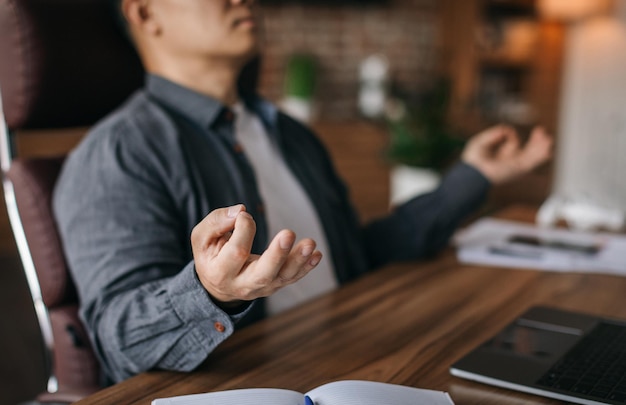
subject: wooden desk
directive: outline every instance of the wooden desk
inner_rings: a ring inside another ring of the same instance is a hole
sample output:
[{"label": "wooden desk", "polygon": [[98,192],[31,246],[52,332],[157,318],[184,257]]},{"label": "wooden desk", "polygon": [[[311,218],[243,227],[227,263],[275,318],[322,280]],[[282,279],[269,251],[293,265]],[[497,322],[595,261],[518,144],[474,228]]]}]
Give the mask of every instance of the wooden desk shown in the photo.
[{"label": "wooden desk", "polygon": [[[211,355],[204,366],[192,373],[148,372],[97,393],[76,404],[149,404],[153,398],[237,388],[275,387],[305,391],[332,380],[351,379],[373,380],[448,391],[457,405],[480,404],[560,404],[560,402],[461,380],[448,374],[449,365],[496,332],[530,306],[540,304],[626,319],[624,300],[626,277],[582,274],[565,274],[459,265],[451,248],[432,261],[389,266],[305,305],[237,332]],[[532,211],[515,207],[507,212],[508,218],[529,218]]]}]

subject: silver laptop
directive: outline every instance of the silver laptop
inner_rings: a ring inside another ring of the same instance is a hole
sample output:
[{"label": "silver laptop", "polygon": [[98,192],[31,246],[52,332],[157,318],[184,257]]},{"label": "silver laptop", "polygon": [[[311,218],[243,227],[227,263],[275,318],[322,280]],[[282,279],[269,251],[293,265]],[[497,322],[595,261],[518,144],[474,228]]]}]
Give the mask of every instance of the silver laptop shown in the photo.
[{"label": "silver laptop", "polygon": [[453,365],[450,370],[451,375],[488,384],[579,404],[626,404],[626,321],[620,321],[544,307],[533,307],[515,320],[495,336],[479,346]]}]

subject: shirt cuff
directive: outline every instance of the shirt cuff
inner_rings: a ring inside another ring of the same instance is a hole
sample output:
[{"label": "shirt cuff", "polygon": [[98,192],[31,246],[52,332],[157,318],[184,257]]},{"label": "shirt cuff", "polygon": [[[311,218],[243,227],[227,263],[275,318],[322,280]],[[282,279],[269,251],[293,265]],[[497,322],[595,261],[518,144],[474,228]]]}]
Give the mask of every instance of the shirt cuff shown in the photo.
[{"label": "shirt cuff", "polygon": [[443,178],[440,188],[444,195],[451,196],[455,196],[449,203],[453,205],[463,206],[468,204],[475,208],[486,196],[491,186],[490,181],[475,167],[464,162],[459,162],[453,166]]},{"label": "shirt cuff", "polygon": [[253,306],[254,300],[241,311],[234,314],[229,314],[217,306],[199,280],[195,268],[195,264],[191,260],[179,274],[174,277],[168,291],[173,308],[181,320],[186,323],[202,325],[204,323],[206,327],[213,328],[220,323],[224,328],[221,334],[227,337],[234,331],[234,324],[244,317],[250,311]]}]

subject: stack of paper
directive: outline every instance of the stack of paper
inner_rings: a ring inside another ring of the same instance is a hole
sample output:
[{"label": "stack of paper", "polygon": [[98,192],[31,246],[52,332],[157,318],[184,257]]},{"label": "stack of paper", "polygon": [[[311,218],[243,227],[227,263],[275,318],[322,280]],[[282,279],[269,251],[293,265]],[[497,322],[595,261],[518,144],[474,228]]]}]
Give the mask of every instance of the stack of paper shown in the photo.
[{"label": "stack of paper", "polygon": [[457,233],[454,240],[459,261],[466,263],[497,266],[538,269],[550,271],[588,272],[626,275],[626,236],[619,234],[580,232],[565,229],[541,228],[530,224],[490,218],[484,218]]}]

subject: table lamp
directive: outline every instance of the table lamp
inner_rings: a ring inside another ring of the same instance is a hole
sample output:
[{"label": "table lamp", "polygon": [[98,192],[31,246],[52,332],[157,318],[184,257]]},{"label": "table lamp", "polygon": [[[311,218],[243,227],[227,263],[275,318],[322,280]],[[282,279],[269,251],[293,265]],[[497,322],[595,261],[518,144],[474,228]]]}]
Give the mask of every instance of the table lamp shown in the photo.
[{"label": "table lamp", "polygon": [[551,226],[563,219],[573,229],[590,230],[602,229],[614,231],[622,230],[626,223],[626,184],[623,179],[626,168],[626,113],[626,72],[626,0],[617,0],[610,2],[603,0],[540,0],[538,4],[540,12],[545,13],[546,18],[556,18],[568,23],[563,80],[560,100],[559,131],[555,161],[556,171],[552,194],[540,208],[537,218],[538,225]]}]

